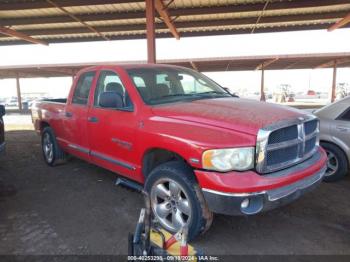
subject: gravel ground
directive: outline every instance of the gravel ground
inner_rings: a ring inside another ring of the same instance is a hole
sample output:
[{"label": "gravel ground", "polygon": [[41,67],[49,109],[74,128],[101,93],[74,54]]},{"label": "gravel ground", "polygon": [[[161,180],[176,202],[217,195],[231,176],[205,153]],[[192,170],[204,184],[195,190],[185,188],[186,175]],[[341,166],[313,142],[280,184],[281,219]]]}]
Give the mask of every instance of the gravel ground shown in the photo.
[{"label": "gravel ground", "polygon": [[[133,231],[143,202],[140,194],[113,185],[117,175],[77,159],[70,160],[67,164],[53,168],[48,167],[43,161],[40,149],[40,138],[32,131],[10,131],[5,134],[8,143],[6,155],[0,157],[0,179],[17,187],[17,195],[0,199],[0,255],[9,254],[34,255],[101,254],[114,255],[127,253],[127,233]],[[324,183],[317,189],[291,205],[263,214],[251,217],[233,217],[217,215],[210,231],[196,240],[193,244],[201,249],[207,254],[259,254],[315,254],[319,255],[332,254],[350,254],[350,175],[344,180],[338,183],[328,184]]]}]

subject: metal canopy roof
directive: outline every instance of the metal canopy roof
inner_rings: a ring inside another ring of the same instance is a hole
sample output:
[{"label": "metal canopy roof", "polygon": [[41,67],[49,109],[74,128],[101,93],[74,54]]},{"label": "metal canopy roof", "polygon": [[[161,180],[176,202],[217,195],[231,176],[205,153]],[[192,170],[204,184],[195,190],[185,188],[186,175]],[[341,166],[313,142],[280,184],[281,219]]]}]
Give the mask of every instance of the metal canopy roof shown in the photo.
[{"label": "metal canopy roof", "polygon": [[[227,57],[209,58],[186,59],[170,60],[160,60],[159,63],[183,66],[192,68],[202,72],[232,71],[247,70],[259,70],[264,63],[264,70],[285,69],[300,69],[323,68],[330,68],[334,66],[334,61],[337,61],[337,67],[350,67],[350,53],[325,53],[321,54],[302,54],[290,55],[256,56]],[[77,63],[69,64],[12,66],[4,66],[0,67],[0,78],[31,77],[46,77],[69,76],[73,75],[82,68],[94,65],[119,64],[125,64],[128,62],[105,62],[95,63]],[[135,64],[146,63],[146,61],[134,61],[129,63]]]},{"label": "metal canopy roof", "polygon": [[[140,39],[146,37],[145,1],[136,0],[4,0],[0,0],[0,45],[22,44],[27,42],[7,35],[9,30],[14,30],[20,34],[32,37],[47,43],[83,41],[93,41],[111,39]],[[350,0],[344,0],[218,0],[162,0],[168,13],[180,36],[196,36],[286,31],[320,29],[327,29],[343,18],[350,12]],[[172,36],[167,26],[159,16],[156,20],[156,37],[168,37]]]}]

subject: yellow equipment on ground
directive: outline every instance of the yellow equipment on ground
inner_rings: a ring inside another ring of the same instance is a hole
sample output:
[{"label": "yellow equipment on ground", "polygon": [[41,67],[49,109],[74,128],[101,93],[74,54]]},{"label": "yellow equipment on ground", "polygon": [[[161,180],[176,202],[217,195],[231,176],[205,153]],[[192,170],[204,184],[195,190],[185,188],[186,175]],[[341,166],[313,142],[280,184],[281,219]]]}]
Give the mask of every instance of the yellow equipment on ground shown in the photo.
[{"label": "yellow equipment on ground", "polygon": [[187,243],[188,227],[184,226],[181,230],[174,235],[163,229],[155,222],[152,222],[151,215],[151,211],[150,198],[146,192],[142,191],[144,195],[146,207],[141,209],[139,220],[134,233],[135,234],[129,234],[128,261],[147,261],[151,259],[153,261],[199,261],[199,251]]}]

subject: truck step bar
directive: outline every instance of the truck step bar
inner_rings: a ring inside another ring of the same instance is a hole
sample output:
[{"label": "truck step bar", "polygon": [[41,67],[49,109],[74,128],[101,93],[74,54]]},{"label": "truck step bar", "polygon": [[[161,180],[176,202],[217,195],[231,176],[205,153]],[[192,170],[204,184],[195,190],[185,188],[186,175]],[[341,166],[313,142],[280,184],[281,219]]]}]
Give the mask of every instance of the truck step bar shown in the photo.
[{"label": "truck step bar", "polygon": [[127,179],[123,178],[117,178],[117,179],[115,183],[116,186],[120,186],[128,188],[136,191],[141,192],[143,191],[143,186],[137,183]]}]

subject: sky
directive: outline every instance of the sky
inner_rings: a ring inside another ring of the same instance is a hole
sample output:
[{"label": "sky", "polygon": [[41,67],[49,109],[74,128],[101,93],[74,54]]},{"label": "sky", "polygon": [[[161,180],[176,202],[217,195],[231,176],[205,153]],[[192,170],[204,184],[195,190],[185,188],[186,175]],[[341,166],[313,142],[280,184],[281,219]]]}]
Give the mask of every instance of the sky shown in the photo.
[{"label": "sky", "polygon": [[[339,29],[330,33],[325,30],[237,35],[201,37],[189,37],[178,40],[172,38],[166,39],[160,39],[156,40],[158,59],[203,58],[214,57],[264,55],[295,54],[341,52],[350,52],[350,29]],[[59,44],[52,44],[48,46],[36,45],[6,46],[0,48],[0,66],[19,65],[89,62],[134,61],[146,60],[146,40],[120,40],[117,41]],[[302,92],[311,89],[317,91],[329,91],[332,81],[332,69],[319,69],[315,70],[265,70],[265,85],[268,90],[272,90],[280,84],[290,84],[295,92]],[[235,91],[245,91],[249,93],[257,92],[260,87],[260,71],[242,71],[236,72],[205,73],[223,86],[228,87]],[[21,79],[22,94],[47,92],[50,97],[66,97],[71,84],[71,77],[67,78],[51,78]],[[16,96],[15,80],[0,80],[0,97]],[[350,84],[350,68],[338,69],[337,79],[339,83],[345,82]]]}]

